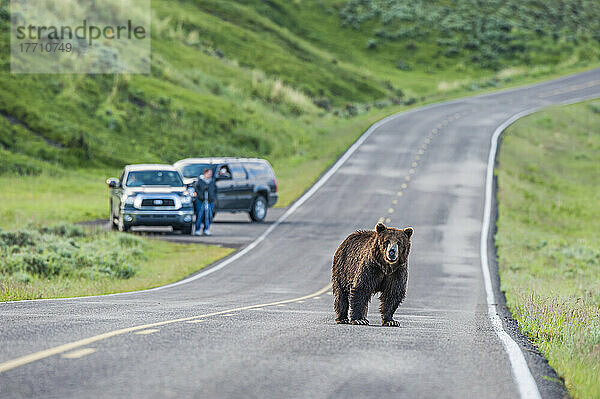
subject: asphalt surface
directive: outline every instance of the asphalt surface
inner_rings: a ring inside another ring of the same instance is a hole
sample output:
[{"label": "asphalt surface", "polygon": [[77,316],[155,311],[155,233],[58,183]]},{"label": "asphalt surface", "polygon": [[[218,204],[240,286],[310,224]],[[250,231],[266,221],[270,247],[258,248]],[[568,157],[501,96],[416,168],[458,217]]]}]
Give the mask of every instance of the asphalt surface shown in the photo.
[{"label": "asphalt surface", "polygon": [[[134,234],[162,239],[167,241],[183,243],[196,243],[220,246],[239,249],[249,244],[268,229],[288,208],[269,208],[265,220],[261,223],[251,223],[248,214],[243,212],[235,213],[229,213],[221,212],[216,214],[211,230],[212,236],[197,236],[185,235],[178,232],[173,232],[170,227],[133,227],[132,230]],[[83,225],[92,226],[96,226],[109,231],[111,227],[108,219],[105,220],[101,219],[88,222],[80,223]]]},{"label": "asphalt surface", "polygon": [[[489,320],[479,252],[483,213],[485,177],[491,136],[496,128],[511,116],[526,109],[600,95],[600,69],[529,87],[433,105],[399,115],[380,126],[315,193],[281,223],[271,225],[272,232],[248,252],[213,273],[190,282],[162,290],[107,297],[0,304],[0,380],[0,398],[23,397],[67,398],[94,397],[306,397],[509,398],[519,396],[508,358]],[[354,230],[373,227],[381,217],[397,227],[414,226],[407,298],[395,314],[401,328],[379,327],[378,300],[374,298],[369,311],[370,326],[336,325],[328,287],[332,255],[341,241]],[[523,347],[525,356],[543,397],[562,397],[566,394],[560,384],[549,380],[553,372],[516,332],[501,305],[499,311],[505,318],[505,327]]]}]

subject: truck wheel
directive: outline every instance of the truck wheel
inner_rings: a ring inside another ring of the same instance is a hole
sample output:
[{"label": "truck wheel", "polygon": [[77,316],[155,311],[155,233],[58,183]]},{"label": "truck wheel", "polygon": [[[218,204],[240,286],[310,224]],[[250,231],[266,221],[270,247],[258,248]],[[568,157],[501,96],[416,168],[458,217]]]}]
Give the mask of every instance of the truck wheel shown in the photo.
[{"label": "truck wheel", "polygon": [[194,233],[193,228],[194,225],[192,224],[188,225],[190,226],[185,226],[182,228],[181,229],[181,233],[184,235],[191,235]]},{"label": "truck wheel", "polygon": [[257,222],[262,222],[265,218],[267,214],[267,203],[265,199],[262,195],[258,195],[255,199],[249,214],[252,221]]},{"label": "truck wheel", "polygon": [[126,232],[130,230],[131,226],[123,221],[122,216],[121,216],[118,221],[118,230],[122,232]]},{"label": "truck wheel", "polygon": [[111,230],[117,230],[118,226],[116,222],[115,224],[115,217],[113,213],[113,211],[112,200],[110,203],[110,208],[109,212],[110,216],[110,226]]}]

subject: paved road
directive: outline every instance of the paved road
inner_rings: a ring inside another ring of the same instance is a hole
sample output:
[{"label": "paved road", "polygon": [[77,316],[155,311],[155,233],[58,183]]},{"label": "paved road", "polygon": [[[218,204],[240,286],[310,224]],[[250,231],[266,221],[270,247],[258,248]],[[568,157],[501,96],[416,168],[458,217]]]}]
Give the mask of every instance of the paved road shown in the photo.
[{"label": "paved road", "polygon": [[[509,359],[490,323],[479,252],[484,204],[485,176],[491,137],[495,129],[512,115],[529,108],[590,96],[600,96],[600,69],[539,85],[440,104],[401,114],[378,127],[332,176],[282,223],[270,225],[271,234],[238,259],[204,277],[167,289],[122,296],[69,300],[0,304],[0,382],[0,397],[302,397],[398,397],[507,398],[519,396]],[[332,254],[347,234],[358,228],[372,228],[381,217],[393,226],[415,226],[407,299],[396,314],[402,328],[379,328],[376,299],[368,314],[373,326],[336,325],[328,287]],[[544,379],[551,371],[532,351],[523,351],[543,397],[559,397],[565,394],[561,387]]]},{"label": "paved road", "polygon": [[[270,208],[263,223],[251,223],[247,213],[217,213],[213,225],[212,231],[213,235],[209,236],[196,236],[184,235],[178,232],[173,232],[170,227],[135,227],[131,230],[137,234],[157,237],[166,241],[186,243],[198,243],[228,247],[233,248],[241,248],[249,244],[268,229],[288,208]],[[82,223],[82,225],[92,226],[96,226],[109,231],[111,227],[108,220],[100,220],[102,219]]]}]

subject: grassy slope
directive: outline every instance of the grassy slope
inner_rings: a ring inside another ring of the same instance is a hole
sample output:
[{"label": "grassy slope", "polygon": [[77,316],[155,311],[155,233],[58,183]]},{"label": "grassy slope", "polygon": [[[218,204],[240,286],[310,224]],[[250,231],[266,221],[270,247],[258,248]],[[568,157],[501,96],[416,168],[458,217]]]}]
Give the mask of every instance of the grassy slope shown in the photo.
[{"label": "grassy slope", "polygon": [[76,279],[65,277],[46,279],[35,279],[28,283],[21,282],[15,279],[9,278],[0,281],[0,301],[8,301],[43,298],[54,298],[97,295],[146,289],[163,285],[178,281],[222,258],[234,251],[232,249],[213,246],[187,244],[176,244],[153,240],[146,255],[148,261],[141,262],[135,276],[129,279],[121,279],[105,278],[92,280],[84,278]]},{"label": "grassy slope", "polygon": [[499,159],[499,212],[497,242],[502,288],[506,293],[508,304],[521,329],[534,341],[563,379],[574,398],[587,398],[600,397],[600,275],[600,235],[597,222],[600,218],[600,104],[596,101],[544,111],[519,121],[505,133]]},{"label": "grassy slope", "polygon": [[[283,205],[290,203],[374,120],[401,108],[391,103],[438,100],[473,90],[522,81],[529,76],[541,77],[597,62],[596,56],[573,58],[570,52],[546,65],[506,65],[509,69],[498,71],[483,69],[465,60],[445,57],[436,48],[437,32],[418,48],[407,47],[411,40],[391,41],[368,50],[366,43],[377,23],[367,21],[359,29],[341,27],[339,1],[307,0],[180,1],[153,0],[153,62],[150,76],[9,75],[7,12],[0,12],[0,53],[7,55],[0,60],[0,185],[10,188],[0,193],[3,204],[10,204],[0,209],[0,227],[21,226],[29,222],[46,223],[60,219],[72,221],[106,216],[105,191],[100,182],[126,164],[138,162],[173,162],[183,157],[205,155],[265,156],[274,164],[281,183]],[[397,69],[397,60],[401,55],[414,65],[410,71]],[[51,205],[45,200],[63,192],[61,201]],[[7,10],[8,0],[0,0],[0,11]],[[315,99],[328,110],[313,105]]]},{"label": "grassy slope", "polygon": [[11,231],[0,231],[0,301],[94,295],[150,288],[177,281],[231,253],[233,249],[202,245],[187,245],[168,243],[160,240],[144,239],[135,235],[109,232],[62,224],[57,227]]}]

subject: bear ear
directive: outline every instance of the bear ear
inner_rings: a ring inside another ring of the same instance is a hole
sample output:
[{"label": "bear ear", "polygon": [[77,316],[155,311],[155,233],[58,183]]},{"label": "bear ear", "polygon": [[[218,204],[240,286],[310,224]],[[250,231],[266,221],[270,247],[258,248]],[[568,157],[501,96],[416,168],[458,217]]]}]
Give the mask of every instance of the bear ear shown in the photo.
[{"label": "bear ear", "polygon": [[387,229],[385,225],[383,223],[379,222],[376,226],[375,230],[376,230],[377,233],[380,233],[386,230]]},{"label": "bear ear", "polygon": [[410,239],[414,231],[412,227],[409,227],[404,229],[404,233],[406,234],[409,239]]}]

